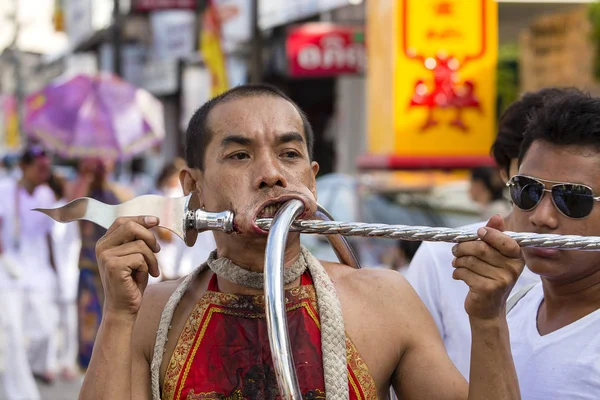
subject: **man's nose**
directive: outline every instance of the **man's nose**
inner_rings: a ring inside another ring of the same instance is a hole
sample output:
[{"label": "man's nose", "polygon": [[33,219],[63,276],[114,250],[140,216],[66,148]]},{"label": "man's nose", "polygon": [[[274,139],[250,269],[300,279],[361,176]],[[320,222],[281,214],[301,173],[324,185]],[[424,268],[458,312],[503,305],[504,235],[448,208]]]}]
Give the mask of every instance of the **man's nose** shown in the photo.
[{"label": "man's nose", "polygon": [[281,165],[276,158],[269,156],[260,158],[257,170],[257,176],[256,187],[260,189],[271,188],[276,186],[287,187],[287,181],[281,169]]},{"label": "man's nose", "polygon": [[554,230],[558,228],[559,212],[552,201],[551,194],[546,192],[535,209],[533,209],[529,218],[531,223],[537,228],[540,228],[546,230]]}]

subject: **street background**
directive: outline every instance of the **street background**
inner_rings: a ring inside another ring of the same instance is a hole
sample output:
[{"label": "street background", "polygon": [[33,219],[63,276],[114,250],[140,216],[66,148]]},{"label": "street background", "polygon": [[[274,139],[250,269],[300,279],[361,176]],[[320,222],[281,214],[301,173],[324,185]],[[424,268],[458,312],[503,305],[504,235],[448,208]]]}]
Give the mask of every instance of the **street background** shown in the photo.
[{"label": "street background", "polygon": [[[176,176],[184,164],[185,129],[193,113],[207,100],[239,84],[264,82],[277,86],[304,110],[315,131],[314,159],[320,164],[317,186],[319,201],[338,220],[412,225],[456,227],[489,218],[493,212],[511,207],[490,152],[500,114],[523,93],[551,86],[573,86],[600,95],[600,5],[596,1],[389,0],[0,0],[0,185],[26,181],[22,152],[34,148],[33,160],[49,157],[48,176],[36,185],[55,193],[56,206],[77,197],[92,196],[100,201],[116,203],[147,193],[182,196]],[[75,400],[101,316],[101,299],[89,294],[102,289],[93,281],[95,261],[93,246],[103,231],[91,225],[52,226],[55,242],[63,246],[57,274],[56,304],[48,302],[47,311],[60,307],[60,323],[54,321],[61,346],[76,351],[58,371],[36,371],[54,378],[53,385],[38,384],[41,399]],[[191,250],[164,232],[159,235],[163,243],[162,276],[153,283],[186,275],[215,247],[210,232]],[[383,239],[351,238],[363,266],[404,271],[416,249],[407,244]],[[13,322],[0,316],[0,375],[13,370],[5,351],[11,347],[6,333]],[[323,238],[308,235],[302,242],[320,259],[335,261],[335,254]],[[5,259],[6,275],[0,275],[0,284],[18,286]],[[77,372],[74,382],[68,384],[60,375]],[[8,399],[0,378],[0,400]]]}]

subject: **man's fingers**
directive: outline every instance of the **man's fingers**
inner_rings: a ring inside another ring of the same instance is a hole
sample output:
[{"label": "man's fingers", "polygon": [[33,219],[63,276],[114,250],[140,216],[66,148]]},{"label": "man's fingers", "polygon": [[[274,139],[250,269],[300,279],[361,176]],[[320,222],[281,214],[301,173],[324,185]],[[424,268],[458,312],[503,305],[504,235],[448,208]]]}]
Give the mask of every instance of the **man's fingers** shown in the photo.
[{"label": "man's fingers", "polygon": [[483,263],[477,258],[473,256],[465,256],[463,257],[455,258],[452,263],[452,266],[457,269],[466,269],[471,271],[485,278],[492,279],[496,279],[499,275],[499,268]]},{"label": "man's fingers", "polygon": [[498,251],[483,241],[468,241],[456,245],[452,248],[452,252],[455,257],[458,258],[470,256],[475,257],[494,266],[503,265],[507,258]]},{"label": "man's fingers", "polygon": [[142,254],[148,267],[148,273],[154,277],[159,277],[159,268],[157,258],[153,252],[143,240],[137,240],[137,241],[126,243],[120,246],[114,248],[110,250],[110,256],[122,257],[133,254]]},{"label": "man's fingers", "polygon": [[521,249],[514,239],[513,239],[496,229],[489,227],[484,228],[479,228],[477,232],[480,239],[495,249],[501,254],[506,257],[513,258],[521,258]]},{"label": "man's fingers", "polygon": [[135,217],[121,217],[116,219],[115,221],[108,229],[105,236],[109,235],[121,226],[131,221],[135,222],[140,225],[146,228],[151,228],[157,226],[159,223],[159,218],[152,216],[137,216]]},{"label": "man's fingers", "polygon": [[453,279],[457,280],[461,280],[465,282],[471,289],[478,288],[480,289],[487,288],[491,283],[489,279],[474,272],[466,268],[458,268],[454,270],[452,275]]},{"label": "man's fingers", "polygon": [[147,286],[148,284],[149,279],[148,277],[148,273],[143,271],[139,270],[135,271],[133,276],[136,283],[141,292],[143,292]]},{"label": "man's fingers", "polygon": [[128,274],[135,277],[136,272],[141,272],[148,273],[148,266],[144,256],[140,253],[135,253],[119,257],[113,256],[107,256],[106,260],[104,263],[106,270],[107,276],[109,279],[113,279],[117,278],[119,280]]},{"label": "man's fingers", "polygon": [[110,233],[107,233],[99,246],[102,249],[120,246],[125,243],[132,242],[138,240],[143,240],[153,252],[157,252],[161,249],[155,236],[148,228],[148,224],[143,225],[139,223],[144,217],[135,217],[123,222]]}]

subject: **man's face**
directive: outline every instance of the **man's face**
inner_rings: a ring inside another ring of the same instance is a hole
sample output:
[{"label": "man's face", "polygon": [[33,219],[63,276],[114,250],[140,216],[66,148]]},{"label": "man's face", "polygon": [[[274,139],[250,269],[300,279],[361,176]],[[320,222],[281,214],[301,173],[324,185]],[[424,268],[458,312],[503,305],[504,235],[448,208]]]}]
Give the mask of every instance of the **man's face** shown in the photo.
[{"label": "man's face", "polygon": [[40,155],[35,158],[30,164],[22,166],[23,176],[26,180],[30,182],[36,186],[40,185],[48,181],[51,173],[51,163],[49,158],[45,155]]},{"label": "man's face", "polygon": [[[595,196],[600,195],[600,153],[580,147],[553,145],[543,141],[535,141],[528,151],[519,169],[519,174],[556,182],[584,184],[592,188]],[[532,211],[524,211],[515,206],[513,208],[514,229],[519,232],[531,232],[545,234],[596,236],[600,235],[600,204],[595,201],[591,214],[583,219],[572,219],[561,214],[552,201],[550,193],[545,192],[538,205]],[[546,278],[563,282],[572,282],[583,278],[597,270],[600,262],[600,255],[594,252],[562,251],[551,249],[541,249],[523,248],[528,269]],[[551,189],[552,183],[546,183],[546,189]]]},{"label": "man's face", "polygon": [[293,105],[284,99],[270,96],[250,96],[230,100],[216,106],[209,114],[208,126],[213,135],[205,151],[204,171],[193,171],[202,206],[209,211],[231,210],[235,212],[235,226],[238,233],[263,237],[267,234],[254,224],[256,218],[273,216],[283,202],[296,198],[303,202],[305,210],[301,217],[306,218],[316,211],[315,177],[319,166],[310,161],[301,117]]}]

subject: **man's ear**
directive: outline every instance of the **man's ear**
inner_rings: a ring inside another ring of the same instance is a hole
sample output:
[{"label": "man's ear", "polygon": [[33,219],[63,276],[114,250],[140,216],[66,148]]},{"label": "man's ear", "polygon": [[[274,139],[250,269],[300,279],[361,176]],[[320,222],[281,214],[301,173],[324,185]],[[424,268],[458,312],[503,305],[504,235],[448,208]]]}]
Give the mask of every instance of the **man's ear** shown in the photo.
[{"label": "man's ear", "polygon": [[318,173],[319,169],[319,165],[316,161],[312,161],[314,162],[311,162],[311,166],[312,174],[311,185],[310,189],[314,196],[317,198],[316,187],[316,177]]},{"label": "man's ear", "polygon": [[[202,177],[202,174],[199,170],[186,167],[180,171],[179,178],[181,186],[186,197],[188,195],[193,191],[200,192],[202,187],[201,181]],[[202,193],[197,193],[200,195]]]}]

